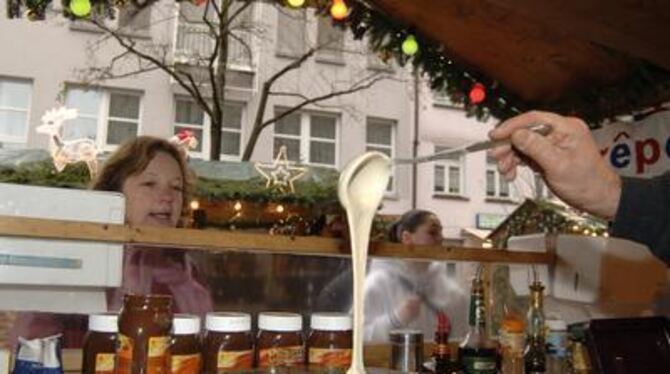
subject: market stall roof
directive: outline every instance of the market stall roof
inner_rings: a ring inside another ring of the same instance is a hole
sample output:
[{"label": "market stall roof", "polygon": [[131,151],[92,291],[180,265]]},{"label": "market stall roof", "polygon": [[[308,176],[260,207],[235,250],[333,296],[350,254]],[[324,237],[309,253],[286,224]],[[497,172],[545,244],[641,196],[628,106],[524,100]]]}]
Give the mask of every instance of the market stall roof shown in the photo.
[{"label": "market stall roof", "polygon": [[527,105],[521,109],[543,108],[578,114],[600,111],[600,116],[620,114],[670,101],[670,1],[550,0],[411,0],[370,0],[376,7],[397,21],[440,44],[449,57],[501,84]]}]

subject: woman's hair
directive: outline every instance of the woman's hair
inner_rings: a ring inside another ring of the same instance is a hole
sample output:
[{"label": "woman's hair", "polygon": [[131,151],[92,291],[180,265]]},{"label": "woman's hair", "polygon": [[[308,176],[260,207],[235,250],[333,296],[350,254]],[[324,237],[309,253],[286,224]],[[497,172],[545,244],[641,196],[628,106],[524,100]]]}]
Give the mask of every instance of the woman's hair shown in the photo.
[{"label": "woman's hair", "polygon": [[124,184],[127,178],[138,174],[145,170],[148,165],[158,152],[163,152],[167,154],[177,161],[179,165],[183,180],[182,201],[182,216],[186,215],[188,211],[188,203],[190,199],[190,194],[192,186],[193,176],[182,154],[177,147],[165,139],[148,136],[139,136],[123,143],[108,159],[105,163],[100,173],[90,187],[94,190],[121,192]]},{"label": "woman's hair", "polygon": [[414,233],[421,224],[425,223],[428,217],[434,215],[432,212],[424,210],[410,210],[405,213],[390,227],[389,234],[389,240],[393,242],[400,243],[402,232],[407,231]]}]

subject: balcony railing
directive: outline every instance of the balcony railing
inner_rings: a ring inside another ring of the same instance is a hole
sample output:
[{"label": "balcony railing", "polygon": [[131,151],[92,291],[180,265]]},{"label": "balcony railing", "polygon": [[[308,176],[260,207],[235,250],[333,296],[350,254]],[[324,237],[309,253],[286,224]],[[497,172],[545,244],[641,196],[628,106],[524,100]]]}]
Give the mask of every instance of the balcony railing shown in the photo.
[{"label": "balcony railing", "polygon": [[[177,37],[174,54],[175,59],[188,63],[193,63],[200,59],[207,59],[211,54],[215,44],[215,40],[211,35],[208,26],[202,23],[179,22],[178,27]],[[236,31],[237,38],[228,37],[228,69],[253,70],[253,60],[251,51],[251,33],[244,31]]]}]

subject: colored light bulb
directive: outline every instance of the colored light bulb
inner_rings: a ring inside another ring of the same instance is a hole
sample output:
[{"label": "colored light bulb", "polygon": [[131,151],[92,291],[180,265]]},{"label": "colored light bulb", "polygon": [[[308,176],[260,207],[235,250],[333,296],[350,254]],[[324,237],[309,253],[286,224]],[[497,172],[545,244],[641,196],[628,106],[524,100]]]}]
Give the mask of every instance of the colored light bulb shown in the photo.
[{"label": "colored light bulb", "polygon": [[69,8],[74,15],[78,17],[85,17],[89,15],[91,11],[91,5],[89,0],[71,0]]},{"label": "colored light bulb", "polygon": [[472,87],[469,93],[469,95],[470,101],[474,104],[478,104],[482,102],[483,102],[486,97],[486,91],[484,85],[480,83],[475,83]]},{"label": "colored light bulb", "polygon": [[342,20],[347,17],[348,13],[348,8],[344,1],[345,0],[334,0],[330,10],[331,16],[336,20]]},{"label": "colored light bulb", "polygon": [[287,0],[288,5],[294,8],[297,8],[303,6],[305,2],[305,0]]},{"label": "colored light bulb", "polygon": [[418,42],[417,41],[414,35],[408,35],[404,41],[403,42],[401,47],[403,52],[404,53],[409,56],[412,56],[418,52],[419,48]]}]

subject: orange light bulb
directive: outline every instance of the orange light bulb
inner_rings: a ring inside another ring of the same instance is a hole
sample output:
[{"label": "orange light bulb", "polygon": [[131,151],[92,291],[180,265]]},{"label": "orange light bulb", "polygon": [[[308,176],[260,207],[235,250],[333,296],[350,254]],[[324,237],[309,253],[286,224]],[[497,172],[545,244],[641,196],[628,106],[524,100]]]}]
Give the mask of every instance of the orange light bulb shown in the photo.
[{"label": "orange light bulb", "polygon": [[344,0],[333,0],[333,4],[330,9],[331,16],[336,20],[342,20],[346,18],[348,14],[348,8]]}]

